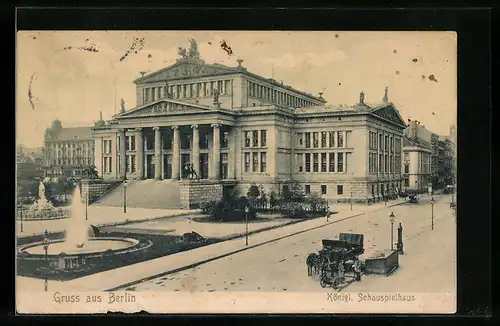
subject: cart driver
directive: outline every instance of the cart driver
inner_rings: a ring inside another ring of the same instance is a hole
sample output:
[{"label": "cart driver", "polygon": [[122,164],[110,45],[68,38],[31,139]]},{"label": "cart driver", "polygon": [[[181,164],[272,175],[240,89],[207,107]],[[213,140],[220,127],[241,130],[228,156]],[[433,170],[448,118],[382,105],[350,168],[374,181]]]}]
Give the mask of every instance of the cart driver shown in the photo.
[{"label": "cart driver", "polygon": [[361,263],[359,259],[356,259],[354,262],[353,266],[352,266],[354,271],[355,277],[355,281],[361,281]]},{"label": "cart driver", "polygon": [[338,277],[341,283],[344,283],[344,275],[345,269],[343,260],[338,263]]}]

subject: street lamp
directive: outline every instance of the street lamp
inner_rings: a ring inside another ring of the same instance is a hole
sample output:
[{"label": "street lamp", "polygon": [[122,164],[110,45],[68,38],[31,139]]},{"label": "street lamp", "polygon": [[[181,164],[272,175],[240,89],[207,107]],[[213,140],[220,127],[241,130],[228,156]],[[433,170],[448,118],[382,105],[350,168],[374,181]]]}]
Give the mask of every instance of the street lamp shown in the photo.
[{"label": "street lamp", "polygon": [[45,258],[47,266],[46,265],[45,274],[44,290],[46,291],[48,290],[47,271],[48,267],[49,269],[48,260],[48,250],[50,242],[49,239],[47,230],[46,229],[44,234],[43,241],[43,246],[45,253]]},{"label": "street lamp", "polygon": [[126,201],[127,197],[126,196],[127,184],[127,180],[124,180],[124,204],[123,208],[124,210],[124,214],[126,214]]},{"label": "street lamp", "polygon": [[244,245],[248,246],[248,220],[249,206],[246,206],[245,209],[245,216],[246,232],[246,244]]},{"label": "street lamp", "polygon": [[352,211],[353,197],[352,191],[351,191],[350,206],[351,211]]},{"label": "street lamp", "polygon": [[88,220],[88,204],[89,194],[89,190],[88,188],[86,193],[85,200],[86,198],[85,203],[86,203],[85,208],[85,219]]},{"label": "street lamp", "polygon": [[391,230],[391,252],[393,249],[393,230],[394,218],[395,216],[392,211],[390,215],[389,218],[390,216]]},{"label": "street lamp", "polygon": [[434,209],[433,209],[435,201],[433,197],[432,196],[430,203],[431,201],[431,227],[433,231],[434,228]]},{"label": "street lamp", "polygon": [[20,219],[20,231],[23,232],[23,211],[22,207],[19,207]]}]

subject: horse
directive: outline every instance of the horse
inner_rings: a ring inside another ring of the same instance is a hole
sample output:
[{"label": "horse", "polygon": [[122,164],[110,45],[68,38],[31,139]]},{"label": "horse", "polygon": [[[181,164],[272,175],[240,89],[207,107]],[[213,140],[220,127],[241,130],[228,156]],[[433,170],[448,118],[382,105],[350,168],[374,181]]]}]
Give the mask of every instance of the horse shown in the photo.
[{"label": "horse", "polygon": [[318,273],[320,269],[320,257],[318,254],[312,253],[310,254],[309,254],[306,260],[306,264],[308,269],[308,276],[311,276],[313,273],[314,271],[314,274],[318,274]]}]

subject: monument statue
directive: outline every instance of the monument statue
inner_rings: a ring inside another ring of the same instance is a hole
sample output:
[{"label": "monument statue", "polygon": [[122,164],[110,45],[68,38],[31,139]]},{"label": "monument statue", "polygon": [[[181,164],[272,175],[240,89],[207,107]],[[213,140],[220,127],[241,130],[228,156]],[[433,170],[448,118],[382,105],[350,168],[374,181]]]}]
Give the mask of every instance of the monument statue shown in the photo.
[{"label": "monument statue", "polygon": [[39,200],[42,201],[46,199],[45,196],[45,187],[43,182],[40,182],[39,189]]},{"label": "monument statue", "polygon": [[182,58],[186,58],[188,57],[187,50],[185,48],[179,47],[178,49],[178,53]]},{"label": "monument statue", "polygon": [[364,91],[361,91],[360,96],[360,100],[359,104],[364,104],[364,99],[365,95]]}]

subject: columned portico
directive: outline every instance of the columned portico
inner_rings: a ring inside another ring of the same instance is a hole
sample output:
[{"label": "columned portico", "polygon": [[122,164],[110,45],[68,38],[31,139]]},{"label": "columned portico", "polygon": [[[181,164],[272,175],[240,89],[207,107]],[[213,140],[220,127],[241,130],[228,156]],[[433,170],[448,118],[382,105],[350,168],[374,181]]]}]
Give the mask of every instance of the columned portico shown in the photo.
[{"label": "columned portico", "polygon": [[200,169],[199,148],[199,132],[198,125],[191,125],[191,127],[193,131],[192,142],[193,142],[192,147],[192,160],[193,166],[197,176],[200,176]]},{"label": "columned portico", "polygon": [[155,180],[161,180],[162,170],[161,157],[162,159],[161,150],[161,132],[159,127],[154,127],[153,129],[155,132],[155,154],[154,159],[155,157]]},{"label": "columned portico", "polygon": [[126,178],[126,141],[125,137],[126,137],[125,129],[119,129],[118,134],[120,138],[119,152],[120,158],[120,163],[119,167],[120,167],[119,175],[121,180],[125,180]]},{"label": "columned portico", "polygon": [[173,131],[173,136],[172,157],[172,179],[174,180],[178,180],[180,176],[179,171],[180,173],[180,144],[179,127],[177,126],[172,126],[171,128]]},{"label": "columned portico", "polygon": [[212,124],[211,126],[213,129],[212,155],[212,163],[209,170],[210,172],[209,178],[213,180],[219,180],[220,178],[220,129],[221,125],[219,124]]}]

